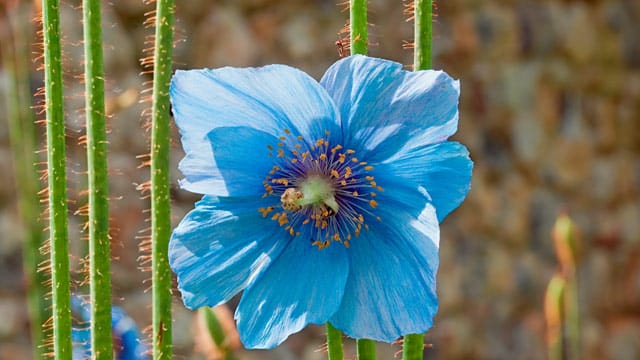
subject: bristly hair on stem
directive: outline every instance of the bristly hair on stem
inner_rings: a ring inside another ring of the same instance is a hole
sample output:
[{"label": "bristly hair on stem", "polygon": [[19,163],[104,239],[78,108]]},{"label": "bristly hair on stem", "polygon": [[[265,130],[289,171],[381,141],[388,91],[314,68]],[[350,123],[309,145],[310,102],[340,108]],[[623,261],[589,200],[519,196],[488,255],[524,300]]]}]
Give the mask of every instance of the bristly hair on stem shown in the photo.
[{"label": "bristly hair on stem", "polygon": [[352,54],[359,54],[366,55],[368,50],[368,34],[367,11],[367,0],[350,0],[350,46]]},{"label": "bristly hair on stem", "polygon": [[65,133],[63,103],[62,63],[59,0],[43,0],[42,15],[44,50],[45,93],[47,152],[47,166],[50,244],[51,271],[52,275],[53,331],[53,346],[54,354],[57,359],[70,359],[72,351],[71,336],[70,285],[67,206],[65,140]]},{"label": "bristly hair on stem", "polygon": [[[376,26],[368,21],[369,17],[369,10],[367,6],[367,1],[359,0],[352,1],[346,0],[337,4],[340,8],[341,13],[349,12],[349,17],[345,22],[344,26],[337,33],[338,39],[335,44],[338,55],[340,58],[354,54],[366,54],[371,46],[377,45],[377,42],[371,40],[372,36],[370,28]],[[355,8],[355,21],[353,18]],[[355,23],[355,28],[351,26]],[[354,43],[356,44],[354,49]]]},{"label": "bristly hair on stem", "polygon": [[145,26],[155,26],[155,34],[145,40],[146,51],[153,52],[141,60],[142,65],[153,75],[151,94],[141,100],[151,102],[151,109],[144,112],[142,116],[150,116],[151,142],[151,153],[139,157],[143,160],[141,166],[151,166],[151,180],[138,186],[143,196],[151,196],[151,227],[142,231],[141,254],[139,260],[142,267],[150,267],[153,298],[151,345],[154,359],[172,359],[172,340],[171,295],[172,277],[168,261],[168,245],[171,232],[170,224],[169,159],[170,135],[170,118],[169,87],[172,71],[174,5],[172,0],[147,0],[146,4],[156,4],[155,11],[148,12]]},{"label": "bristly hair on stem", "polygon": [[402,48],[414,50],[414,61],[413,66],[414,70],[423,70],[431,68],[432,60],[432,27],[433,19],[437,17],[435,13],[437,6],[433,0],[415,0],[404,3],[404,13],[407,17],[406,22],[414,22],[414,41],[405,41]]},{"label": "bristly hair on stem", "polygon": [[107,148],[104,96],[104,79],[100,0],[83,0],[83,18],[85,62],[86,131],[87,159],[89,194],[88,214],[90,283],[91,301],[91,352],[94,359],[108,360],[113,358],[113,345],[111,323],[111,287],[109,222]]},{"label": "bristly hair on stem", "polygon": [[[405,14],[409,16],[408,21],[414,20],[414,42],[412,47],[414,52],[414,71],[430,69],[432,56],[431,50],[432,42],[432,17],[433,7],[432,0],[415,0],[405,5]],[[409,334],[404,336],[403,343],[403,360],[422,360],[424,351],[424,334]]]},{"label": "bristly hair on stem", "polygon": [[328,360],[342,360],[344,357],[343,342],[342,338],[343,336],[341,332],[328,322],[326,325],[327,338],[327,342]]}]

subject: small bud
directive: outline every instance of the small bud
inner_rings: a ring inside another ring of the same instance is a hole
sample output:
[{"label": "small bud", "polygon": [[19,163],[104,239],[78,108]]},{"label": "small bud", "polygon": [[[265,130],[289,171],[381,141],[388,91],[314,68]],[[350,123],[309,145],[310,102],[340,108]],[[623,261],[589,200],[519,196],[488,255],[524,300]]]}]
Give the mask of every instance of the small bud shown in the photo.
[{"label": "small bud", "polygon": [[569,216],[565,214],[561,214],[557,219],[552,231],[552,236],[556,250],[556,253],[562,270],[566,275],[570,275],[574,274],[578,258],[578,250],[577,229],[574,223]]}]

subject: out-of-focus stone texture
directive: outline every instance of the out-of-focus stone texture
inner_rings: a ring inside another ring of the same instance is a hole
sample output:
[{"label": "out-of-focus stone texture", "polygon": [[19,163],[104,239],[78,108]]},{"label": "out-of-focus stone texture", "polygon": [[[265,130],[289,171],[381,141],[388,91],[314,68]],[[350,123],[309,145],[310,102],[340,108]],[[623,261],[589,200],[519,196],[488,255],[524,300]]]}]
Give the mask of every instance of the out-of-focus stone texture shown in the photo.
[{"label": "out-of-focus stone texture", "polygon": [[[455,138],[469,146],[475,166],[472,188],[467,201],[443,223],[439,283],[440,311],[426,341],[434,346],[425,353],[432,359],[545,359],[543,292],[557,266],[549,233],[557,212],[567,209],[582,231],[580,277],[583,359],[637,359],[640,355],[640,121],[640,2],[627,0],[560,1],[506,0],[502,1],[438,0],[434,34],[434,65],[462,80],[460,127]],[[251,0],[194,0],[177,2],[175,68],[250,66],[283,63],[302,68],[317,79],[337,57],[335,42],[348,14],[332,1]],[[140,113],[150,104],[140,102],[149,87],[139,61],[143,54],[145,36],[151,33],[142,24],[149,7],[141,1],[115,0],[104,3],[105,62],[107,75],[111,178],[112,212],[114,302],[126,308],[142,327],[150,324],[150,293],[144,293],[149,275],[138,270],[138,232],[146,227],[148,202],[134,189],[149,177],[136,156],[145,153],[149,136]],[[7,134],[5,126],[0,126],[0,202],[0,270],[0,317],[0,359],[28,358],[26,315],[21,299],[24,289],[20,275],[19,244],[21,233],[17,226]],[[73,0],[62,5],[65,48],[71,196],[80,201],[69,204],[73,211],[82,202],[84,149],[75,145],[83,131],[81,70],[80,15]],[[412,24],[405,23],[400,1],[372,0],[369,19],[373,23],[371,55],[391,59],[410,65],[412,56],[401,44],[412,37]],[[272,352],[241,352],[242,359],[323,359],[317,351],[324,343],[322,327],[311,327]],[[182,306],[176,291],[174,332],[177,359],[195,358],[191,331],[194,315]],[[174,221],[178,221],[192,206],[197,197],[177,189],[177,163],[182,156],[176,131],[173,155]],[[83,219],[72,217],[70,229],[73,252],[79,256],[86,246],[79,240]],[[379,345],[380,358],[390,359],[399,346]],[[347,343],[347,353],[353,357],[353,343]]]}]

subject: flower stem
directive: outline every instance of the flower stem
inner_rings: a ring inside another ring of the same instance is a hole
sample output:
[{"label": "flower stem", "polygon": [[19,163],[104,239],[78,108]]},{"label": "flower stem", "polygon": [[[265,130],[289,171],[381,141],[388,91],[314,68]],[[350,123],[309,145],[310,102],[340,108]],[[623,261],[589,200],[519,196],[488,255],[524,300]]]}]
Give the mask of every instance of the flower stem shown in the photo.
[{"label": "flower stem", "polygon": [[326,324],[327,334],[328,356],[328,360],[342,360],[344,357],[342,337],[342,333],[334,327],[329,323]]},{"label": "flower stem", "polygon": [[[351,54],[359,54],[366,55],[368,43],[367,14],[367,0],[350,0],[350,44]],[[344,358],[341,332],[329,323],[327,323],[327,339],[329,356],[329,360],[340,360]],[[338,205],[333,198],[333,203],[326,203],[335,211],[337,211]],[[369,347],[373,348],[373,357],[363,357],[362,359],[375,359],[375,343],[371,342],[374,345]],[[358,359],[360,359],[360,341],[366,342],[371,340],[358,340]]]},{"label": "flower stem", "polygon": [[367,0],[350,0],[350,32],[351,54],[359,54],[366,55],[367,53],[368,40],[367,17]]},{"label": "flower stem", "polygon": [[[414,0],[415,21],[414,30],[414,71],[430,69],[432,64],[431,56],[432,38],[432,0]],[[411,334],[404,336],[403,351],[403,360],[419,360],[423,359],[424,343],[424,334]]]},{"label": "flower stem", "polygon": [[414,39],[415,43],[414,52],[414,70],[423,70],[430,69],[432,65],[432,0],[415,0],[414,8],[415,12],[415,16]]},{"label": "flower stem", "polygon": [[579,246],[576,225],[567,214],[562,214],[557,219],[552,231],[552,235],[561,271],[565,284],[563,291],[563,296],[564,306],[562,326],[564,330],[560,333],[565,334],[566,344],[566,351],[562,354],[569,354],[569,358],[580,358],[579,354],[580,330],[580,319],[578,295],[578,281],[577,277],[578,263],[579,258],[578,253]]},{"label": "flower stem", "polygon": [[357,339],[357,360],[376,360],[376,346],[374,340],[364,339]]},{"label": "flower stem", "polygon": [[44,52],[46,127],[47,150],[48,192],[51,268],[52,274],[53,339],[54,347],[54,355],[56,359],[71,359],[72,353],[71,336],[70,286],[69,257],[66,178],[65,135],[63,104],[63,96],[59,0],[43,0],[42,13]]},{"label": "flower stem", "polygon": [[404,336],[403,349],[403,360],[423,360],[424,342],[424,334],[411,334]]},{"label": "flower stem", "polygon": [[153,77],[152,114],[151,169],[152,251],[153,321],[153,331],[152,338],[154,359],[172,359],[171,314],[171,273],[168,261],[168,245],[170,237],[169,149],[170,133],[170,119],[169,88],[172,71],[174,5],[172,0],[157,0],[156,7],[155,39]]},{"label": "flower stem", "polygon": [[564,328],[566,314],[565,313],[565,298],[567,282],[563,275],[558,273],[553,276],[549,283],[545,294],[544,309],[547,330],[548,359],[553,360],[561,360],[566,353],[564,337],[563,334],[567,332]]},{"label": "flower stem", "polygon": [[83,0],[84,49],[85,55],[86,125],[87,135],[87,156],[89,195],[89,243],[91,310],[91,345],[93,358],[100,360],[113,358],[111,322],[111,289],[108,191],[107,156],[104,107],[104,78],[100,5],[100,0]]},{"label": "flower stem", "polygon": [[37,271],[38,264],[45,259],[39,251],[43,238],[42,227],[38,217],[41,212],[40,199],[38,194],[39,184],[36,169],[34,116],[32,110],[29,69],[30,55],[29,51],[31,30],[31,8],[27,1],[21,1],[12,9],[5,5],[1,8],[3,20],[9,28],[5,37],[0,38],[0,46],[2,50],[2,62],[7,75],[7,114],[11,147],[13,156],[20,222],[24,229],[23,266],[27,288],[27,303],[29,314],[33,357],[39,359],[44,357],[43,341],[45,337],[43,323],[50,315],[47,310],[49,306],[45,298],[46,291],[44,286],[45,274]]}]

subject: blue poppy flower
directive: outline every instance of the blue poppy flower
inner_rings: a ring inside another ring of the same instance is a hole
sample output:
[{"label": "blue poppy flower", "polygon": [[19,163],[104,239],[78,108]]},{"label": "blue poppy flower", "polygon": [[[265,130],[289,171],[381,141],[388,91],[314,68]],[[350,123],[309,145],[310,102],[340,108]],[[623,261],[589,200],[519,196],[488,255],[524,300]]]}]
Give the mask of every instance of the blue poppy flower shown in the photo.
[{"label": "blue poppy flower", "polygon": [[[121,308],[113,305],[111,316],[113,340],[114,342],[114,352],[116,360],[144,360],[149,359],[147,347],[142,343],[141,336],[134,320]],[[91,312],[90,305],[79,297],[75,295],[71,297],[71,307],[72,313],[77,322],[72,329],[72,336],[73,348],[72,359],[87,359],[91,358],[91,332],[90,328]]]},{"label": "blue poppy flower", "polygon": [[179,184],[188,191],[205,195],[173,231],[169,252],[170,263],[177,276],[183,300],[188,308],[219,305],[244,290],[235,315],[242,343],[248,348],[272,348],[310,323],[319,324],[329,322],[349,336],[390,342],[405,334],[426,332],[437,310],[436,277],[438,262],[439,222],[462,202],[469,189],[472,164],[465,146],[446,140],[457,130],[459,83],[442,71],[407,72],[396,62],[362,56],[353,56],[340,60],[330,67],[319,83],[301,71],[281,64],[259,68],[176,71],[170,90],[174,116],[182,136],[182,144],[187,156],[178,165],[185,177]]}]

